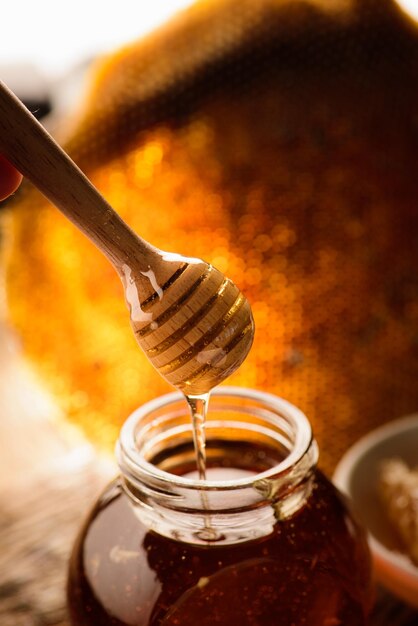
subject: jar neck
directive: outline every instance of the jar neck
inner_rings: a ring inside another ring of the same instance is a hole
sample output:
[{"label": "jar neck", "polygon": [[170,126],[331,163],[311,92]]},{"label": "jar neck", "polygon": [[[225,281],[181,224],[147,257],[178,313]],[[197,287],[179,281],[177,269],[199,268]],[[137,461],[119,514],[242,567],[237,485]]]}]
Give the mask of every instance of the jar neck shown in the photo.
[{"label": "jar neck", "polygon": [[316,465],[318,453],[309,422],[303,413],[286,401],[267,393],[234,387],[221,387],[212,391],[205,428],[208,475],[204,482],[195,478],[193,440],[190,414],[183,394],[175,392],[149,402],[133,413],[122,428],[117,448],[117,456],[125,489],[137,515],[146,526],[159,534],[190,543],[206,544],[211,543],[223,544],[238,543],[270,534],[277,521],[290,517],[304,505],[311,492],[313,470]]}]

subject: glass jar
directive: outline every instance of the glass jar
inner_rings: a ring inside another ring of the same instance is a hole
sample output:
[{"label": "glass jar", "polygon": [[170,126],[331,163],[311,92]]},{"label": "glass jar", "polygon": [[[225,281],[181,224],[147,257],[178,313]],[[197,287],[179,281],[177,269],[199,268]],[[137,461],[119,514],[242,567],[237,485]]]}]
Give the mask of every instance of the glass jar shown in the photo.
[{"label": "glass jar", "polygon": [[366,624],[371,604],[371,568],[365,536],[349,512],[344,499],[316,467],[317,449],[308,420],[294,405],[267,393],[223,386],[212,393],[206,427],[207,481],[197,480],[191,425],[186,403],[181,393],[172,393],[140,407],[122,427],[117,453],[121,474],[102,494],[81,530],[71,557],[68,587],[69,610],[73,626],[237,625],[260,626],[360,626]]}]

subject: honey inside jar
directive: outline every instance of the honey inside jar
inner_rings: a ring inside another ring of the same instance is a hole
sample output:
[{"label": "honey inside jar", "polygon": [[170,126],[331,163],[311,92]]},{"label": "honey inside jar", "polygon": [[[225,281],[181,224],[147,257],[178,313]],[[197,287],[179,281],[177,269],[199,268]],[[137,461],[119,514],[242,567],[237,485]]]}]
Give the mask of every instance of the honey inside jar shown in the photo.
[{"label": "honey inside jar", "polygon": [[163,397],[134,413],[122,429],[118,450],[121,477],[104,491],[81,530],[72,555],[68,588],[70,616],[74,626],[137,626],[214,624],[251,626],[306,624],[318,626],[328,623],[356,626],[365,625],[371,606],[371,574],[369,556],[365,538],[337,491],[316,467],[317,449],[307,420],[296,408],[270,395],[238,388],[224,388],[214,392],[207,420],[207,481],[196,480],[190,420],[185,403],[178,394]]}]

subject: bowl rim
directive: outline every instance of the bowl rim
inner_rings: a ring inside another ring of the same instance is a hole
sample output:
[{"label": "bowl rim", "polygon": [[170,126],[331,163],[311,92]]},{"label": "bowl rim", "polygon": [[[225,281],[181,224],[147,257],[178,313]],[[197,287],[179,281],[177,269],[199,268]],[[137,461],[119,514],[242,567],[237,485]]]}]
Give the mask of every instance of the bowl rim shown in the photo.
[{"label": "bowl rim", "polygon": [[[371,431],[362,437],[347,450],[337,465],[333,475],[333,482],[340,490],[354,500],[352,496],[350,480],[354,469],[360,460],[366,456],[372,449],[393,436],[405,433],[412,429],[418,428],[418,412],[403,417],[397,418]],[[380,570],[384,570],[382,577],[387,577],[387,567],[394,569],[405,585],[416,587],[418,582],[418,567],[412,563],[408,557],[400,552],[388,548],[372,534],[365,524],[369,543],[375,564]]]},{"label": "bowl rim", "polygon": [[409,431],[413,427],[418,426],[418,412],[399,418],[395,419],[371,431],[362,437],[347,450],[341,458],[336,467],[333,474],[333,482],[342,490],[350,495],[348,488],[350,476],[353,468],[361,457],[364,457],[370,450],[389,438],[394,435]]}]

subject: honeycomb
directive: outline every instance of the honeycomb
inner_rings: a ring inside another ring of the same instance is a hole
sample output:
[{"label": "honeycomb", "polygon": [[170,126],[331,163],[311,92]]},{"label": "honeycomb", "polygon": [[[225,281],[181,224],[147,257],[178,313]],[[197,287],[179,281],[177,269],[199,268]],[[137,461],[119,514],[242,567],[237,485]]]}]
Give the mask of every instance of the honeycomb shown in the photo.
[{"label": "honeycomb", "polygon": [[[256,324],[255,342],[248,358],[227,383],[257,388],[278,394],[299,406],[309,417],[321,450],[321,465],[329,472],[350,444],[378,424],[418,409],[418,229],[416,157],[418,150],[417,84],[418,34],[413,24],[388,0],[326,1],[241,0],[238,11],[236,0],[202,0],[147,37],[97,61],[81,105],[67,123],[64,147],[134,230],[159,248],[206,259],[231,278],[250,300]],[[8,266],[8,293],[11,319],[21,336],[25,350],[65,410],[99,446],[112,447],[121,423],[136,406],[170,390],[139,350],[130,329],[121,284],[105,258],[33,189],[26,189],[12,208],[12,240]]]}]

